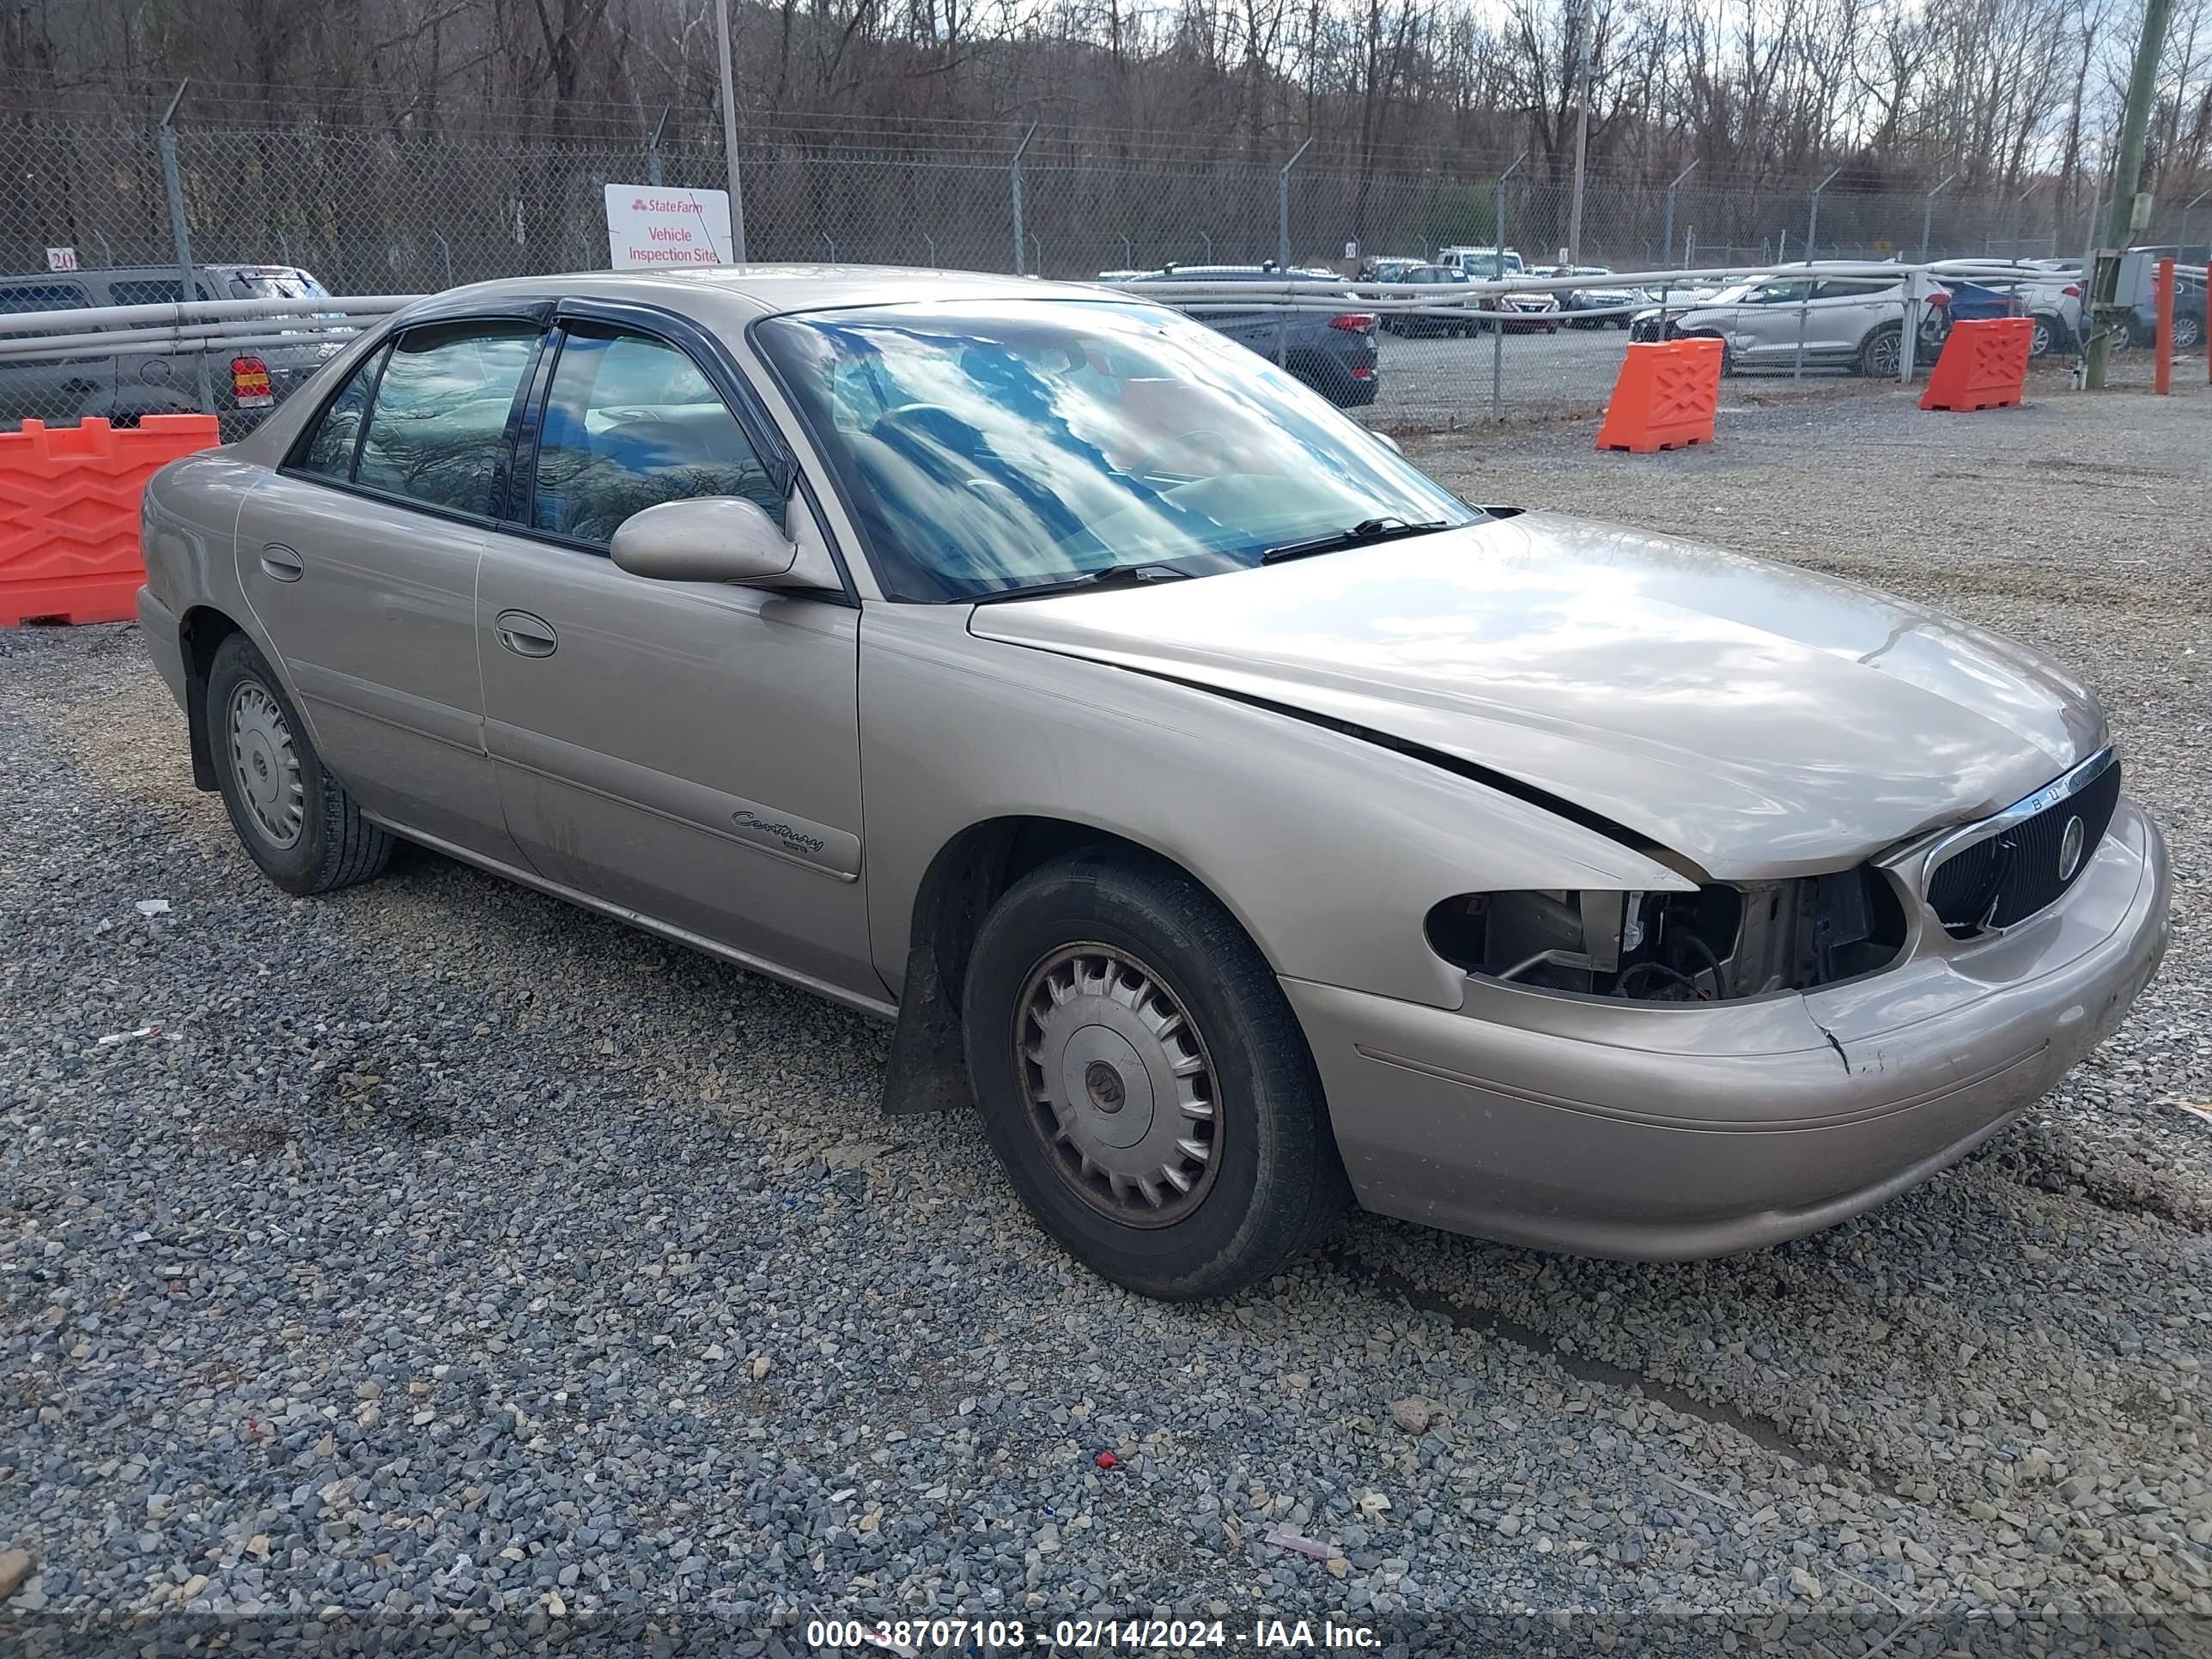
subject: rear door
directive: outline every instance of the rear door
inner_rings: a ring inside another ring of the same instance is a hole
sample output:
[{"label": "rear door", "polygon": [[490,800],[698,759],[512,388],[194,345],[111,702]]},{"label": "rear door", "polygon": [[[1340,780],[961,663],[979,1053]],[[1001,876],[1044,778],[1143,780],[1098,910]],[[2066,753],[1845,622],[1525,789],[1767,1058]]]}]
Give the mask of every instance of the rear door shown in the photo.
[{"label": "rear door", "polygon": [[712,342],[639,307],[570,305],[541,371],[525,428],[526,452],[503,526],[487,538],[476,607],[489,740],[507,822],[527,859],[548,880],[835,989],[881,998],[868,947],[862,882],[857,691],[859,611],[844,592],[805,593],[637,577],[616,567],[607,551],[614,530],[632,514],[664,501],[701,496],[743,496],[789,525],[790,465],[781,443]]},{"label": "rear door", "polygon": [[1868,335],[1885,323],[1901,324],[1903,289],[1898,282],[1879,278],[1824,278],[1815,284],[1808,312],[1806,340],[1808,350],[1828,356],[1855,356]]},{"label": "rear door", "polygon": [[544,332],[539,320],[503,317],[445,321],[409,328],[364,361],[310,424],[279,471],[259,483],[244,504],[238,524],[237,573],[263,636],[277,653],[324,757],[372,815],[459,849],[515,863],[486,750],[476,625],[477,570],[494,503],[504,491],[523,385]]},{"label": "rear door", "polygon": [[[100,412],[106,407],[113,388],[113,358],[98,354],[85,356],[0,362],[0,425],[9,427],[28,417],[51,422],[74,419],[86,412]],[[0,314],[84,309],[92,303],[87,287],[77,280],[58,277],[0,284]],[[33,334],[11,333],[0,338],[26,340],[72,331],[64,326]]]}]

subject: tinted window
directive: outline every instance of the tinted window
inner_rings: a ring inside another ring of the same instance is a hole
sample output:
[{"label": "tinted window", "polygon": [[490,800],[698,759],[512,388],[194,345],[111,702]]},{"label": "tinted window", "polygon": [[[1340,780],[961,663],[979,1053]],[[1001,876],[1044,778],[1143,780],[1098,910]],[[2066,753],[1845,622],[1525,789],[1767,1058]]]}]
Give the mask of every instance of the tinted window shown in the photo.
[{"label": "tinted window", "polygon": [[303,471],[337,480],[349,479],[358,437],[383,351],[373,352],[355,372],[335,398],[326,406],[308,442],[300,453],[297,466]]},{"label": "tinted window", "polygon": [[1817,300],[1863,298],[1887,292],[1897,287],[1897,283],[1875,279],[1828,279],[1819,283],[1813,290],[1813,297]]},{"label": "tinted window", "polygon": [[181,288],[178,278],[111,281],[108,285],[112,303],[118,306],[177,303],[180,299]]},{"label": "tinted window", "polygon": [[753,501],[781,523],[785,504],[738,423],[705,376],[682,349],[647,336],[572,334],[562,347],[550,389],[535,476],[532,523],[535,528],[605,546],[621,522],[646,507],[670,501],[704,496],[739,496]]},{"label": "tinted window", "polygon": [[83,289],[70,283],[40,283],[0,288],[0,314],[13,314],[45,310],[83,307],[88,303]]},{"label": "tinted window", "polygon": [[394,343],[378,385],[354,477],[356,483],[428,505],[474,514],[487,513],[509,411],[539,331],[534,325],[503,322],[442,325],[410,330]]}]

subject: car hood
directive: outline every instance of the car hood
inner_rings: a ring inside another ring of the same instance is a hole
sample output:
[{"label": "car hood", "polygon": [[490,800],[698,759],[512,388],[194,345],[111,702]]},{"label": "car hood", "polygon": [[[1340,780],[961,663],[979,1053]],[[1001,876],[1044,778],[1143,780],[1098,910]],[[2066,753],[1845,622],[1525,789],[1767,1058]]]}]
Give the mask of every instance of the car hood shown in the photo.
[{"label": "car hood", "polygon": [[1527,513],[1447,532],[1201,579],[976,607],[969,628],[979,637],[1091,659],[1364,728],[1490,769],[1647,836],[1723,879],[1774,878],[1841,867],[1935,827],[1986,817],[2045,784],[2102,745],[2106,722],[2093,694],[2044,657],[1985,631],[1846,582],[1674,538],[1546,513]]}]

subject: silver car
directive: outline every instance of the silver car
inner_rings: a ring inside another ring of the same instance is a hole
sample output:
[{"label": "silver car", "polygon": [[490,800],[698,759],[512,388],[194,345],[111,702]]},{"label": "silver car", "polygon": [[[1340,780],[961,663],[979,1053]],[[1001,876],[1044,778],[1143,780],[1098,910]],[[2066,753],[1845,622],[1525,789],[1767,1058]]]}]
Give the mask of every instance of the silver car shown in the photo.
[{"label": "silver car", "polygon": [[144,639],[187,715],[196,781],[221,793],[243,848],[286,891],[313,895],[375,875],[402,837],[896,1023],[883,1096],[893,1112],[979,1108],[989,1143],[1039,1223],[1102,1274],[1155,1297],[1218,1295],[1267,1274],[1328,1232],[1347,1204],[1529,1246],[1634,1258],[1688,1258],[1766,1245],[1842,1221],[1934,1173],[2002,1129],[2115,1024],[2155,968],[2167,934],[2168,864],[2159,834],[2127,796],[2097,700],[2053,662],[1983,631],[1812,573],[1552,513],[1468,507],[1279,369],[1172,311],[1097,289],[931,273],[777,267],[532,277],[422,301],[359,342],[245,441],[170,465],[145,495]]},{"label": "silver car", "polygon": [[[1692,305],[1670,307],[1665,319],[1668,337],[1717,337],[1724,342],[1724,371],[1795,365],[1801,354],[1807,366],[1844,368],[1874,379],[1895,379],[1900,372],[1906,289],[1905,279],[1825,274],[1816,268],[1759,276],[1729,286]],[[1923,307],[1916,352],[1918,362],[1929,362],[1942,338],[1942,318]],[[1631,331],[1632,339],[1658,338],[1660,314],[1656,309],[1638,314]]]}]

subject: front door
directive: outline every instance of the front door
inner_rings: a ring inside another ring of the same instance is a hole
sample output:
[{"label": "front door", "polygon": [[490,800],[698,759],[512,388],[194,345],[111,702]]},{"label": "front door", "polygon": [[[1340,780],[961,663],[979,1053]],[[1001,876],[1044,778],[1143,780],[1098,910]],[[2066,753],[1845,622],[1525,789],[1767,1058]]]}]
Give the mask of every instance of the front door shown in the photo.
[{"label": "front door", "polygon": [[521,380],[542,332],[539,324],[508,319],[432,324],[409,330],[365,361],[313,422],[285,465],[256,484],[237,521],[237,573],[263,639],[274,647],[323,758],[373,817],[483,855],[513,861],[485,747],[476,624],[477,572]]},{"label": "front door", "polygon": [[612,564],[607,545],[623,519],[660,501],[701,496],[745,496],[784,520],[783,495],[714,383],[680,344],[635,328],[570,321],[556,335],[533,465],[519,472],[510,527],[486,538],[476,605],[489,747],[509,827],[526,855],[546,879],[833,988],[882,998],[868,952],[861,859],[857,696],[859,612],[841,594],[820,596],[635,577]]}]

